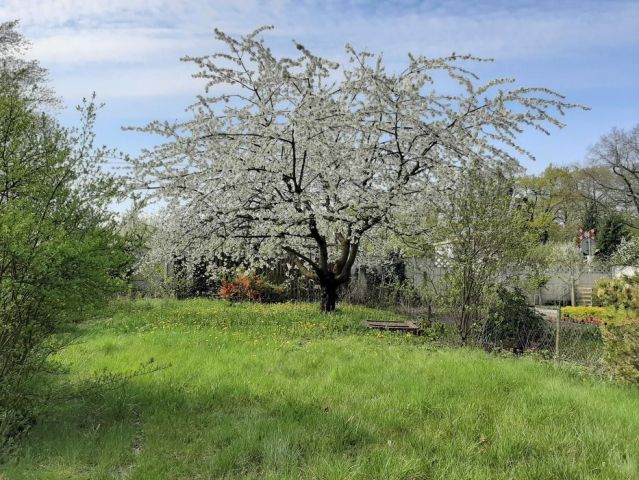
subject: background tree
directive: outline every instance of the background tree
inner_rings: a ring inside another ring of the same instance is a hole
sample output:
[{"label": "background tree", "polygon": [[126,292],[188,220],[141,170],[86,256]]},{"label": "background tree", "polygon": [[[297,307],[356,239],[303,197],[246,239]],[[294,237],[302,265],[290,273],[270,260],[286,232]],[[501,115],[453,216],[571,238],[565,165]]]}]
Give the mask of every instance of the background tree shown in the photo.
[{"label": "background tree", "polygon": [[606,216],[598,231],[598,254],[602,257],[608,259],[616,250],[623,240],[627,235],[627,229],[626,224],[620,214],[613,213]]},{"label": "background tree", "polygon": [[596,229],[600,222],[599,206],[597,202],[593,200],[588,200],[586,204],[583,216],[581,220],[581,229],[586,230]]},{"label": "background tree", "polygon": [[438,296],[444,300],[446,309],[453,314],[461,340],[465,343],[474,329],[480,332],[499,287],[516,283],[517,273],[523,270],[528,251],[538,243],[538,233],[529,228],[530,223],[526,212],[518,204],[514,195],[514,180],[500,172],[486,172],[482,164],[475,162],[458,171],[458,178],[452,179],[451,187],[441,197],[441,205],[438,209],[438,223],[435,228],[434,239],[441,241],[439,251],[440,263],[447,265]]},{"label": "background tree", "polygon": [[558,242],[549,245],[548,266],[549,271],[559,278],[565,286],[565,291],[570,297],[571,306],[576,306],[575,289],[575,284],[582,275],[585,266],[584,257],[579,248],[572,242]]},{"label": "background tree", "polygon": [[518,180],[518,191],[524,208],[528,211],[532,224],[544,233],[543,240],[559,242],[575,240],[577,233],[577,229],[582,228],[588,230],[599,227],[603,217],[614,205],[607,193],[600,185],[601,179],[607,175],[606,170],[599,167],[582,168],[577,166],[557,167],[551,165],[538,175],[524,176]]},{"label": "background tree", "polygon": [[[523,207],[528,213],[531,223],[539,227],[546,240],[555,240],[562,239],[565,233],[564,229],[572,228],[578,221],[578,216],[580,211],[579,204],[583,202],[583,198],[577,187],[577,178],[580,174],[575,167],[557,167],[550,164],[541,174],[521,177],[517,182],[517,190]],[[574,237],[574,230],[569,234]]]},{"label": "background tree", "polygon": [[633,236],[635,237],[629,237],[622,239],[619,245],[610,258],[610,264],[618,266],[639,266],[639,237]]},{"label": "background tree", "polygon": [[612,204],[631,214],[635,219],[626,219],[631,227],[635,228],[639,227],[636,219],[639,215],[639,124],[631,129],[627,130],[615,128],[608,133],[602,136],[589,152],[589,160],[595,166],[604,170],[609,175],[592,175],[593,181],[597,183],[601,189],[605,191]]},{"label": "background tree", "polygon": [[11,90],[14,95],[18,96],[25,105],[39,108],[59,106],[59,100],[47,83],[47,71],[35,60],[26,59],[24,53],[29,49],[29,42],[16,30],[19,24],[17,20],[0,22],[0,83],[5,93]]},{"label": "background tree", "polygon": [[[510,166],[517,164],[516,154],[528,155],[514,140],[524,126],[547,132],[546,125],[562,125],[550,112],[572,107],[559,95],[545,88],[507,88],[512,80],[500,79],[482,83],[462,65],[476,58],[455,55],[434,59],[409,55],[407,67],[398,73],[387,72],[382,57],[346,47],[347,61],[341,65],[311,54],[303,45],[294,44],[300,53],[297,58],[276,58],[260,36],[265,27],[238,39],[215,31],[227,50],[207,56],[185,58],[200,68],[196,76],[207,81],[206,90],[191,108],[192,118],[173,124],[154,122],[139,130],[167,137],[167,142],[145,153],[134,163],[138,188],[145,187],[170,203],[171,218],[163,235],[168,255],[176,253],[193,261],[223,252],[253,265],[267,263],[287,252],[300,270],[318,281],[322,289],[322,311],[334,311],[339,286],[348,282],[363,239],[385,230],[414,233],[415,221],[406,222],[425,196],[437,196],[434,186],[465,162]],[[457,90],[448,82],[442,94],[435,89],[435,80],[443,75],[457,83]]]}]

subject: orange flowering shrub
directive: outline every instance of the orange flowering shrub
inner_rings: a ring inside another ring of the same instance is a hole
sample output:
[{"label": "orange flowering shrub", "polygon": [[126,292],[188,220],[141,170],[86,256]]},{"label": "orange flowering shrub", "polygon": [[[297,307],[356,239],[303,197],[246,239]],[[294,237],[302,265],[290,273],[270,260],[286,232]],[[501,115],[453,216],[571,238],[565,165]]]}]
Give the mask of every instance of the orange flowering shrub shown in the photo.
[{"label": "orange flowering shrub", "polygon": [[220,298],[231,301],[250,301],[270,303],[282,301],[284,298],[286,289],[283,286],[275,285],[261,279],[254,275],[248,276],[244,275],[240,275],[231,281],[224,282],[219,292]]}]

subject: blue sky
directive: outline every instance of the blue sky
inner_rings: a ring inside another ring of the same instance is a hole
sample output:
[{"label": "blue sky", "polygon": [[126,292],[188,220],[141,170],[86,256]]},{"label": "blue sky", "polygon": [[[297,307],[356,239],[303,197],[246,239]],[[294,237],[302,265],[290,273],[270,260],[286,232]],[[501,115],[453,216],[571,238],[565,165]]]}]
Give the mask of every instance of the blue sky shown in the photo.
[{"label": "blue sky", "polygon": [[[494,77],[515,77],[521,85],[549,87],[566,95],[569,101],[590,105],[592,112],[573,111],[564,118],[568,126],[549,137],[533,131],[522,136],[522,144],[538,157],[535,163],[523,162],[530,172],[539,172],[550,163],[565,164],[583,161],[589,145],[614,126],[627,128],[639,123],[639,1],[546,1],[428,1],[241,0],[0,0],[0,20],[21,18],[21,30],[34,44],[30,54],[50,69],[52,83],[69,108],[94,91],[106,105],[99,116],[98,141],[132,154],[156,140],[143,134],[120,130],[121,125],[141,125],[153,119],[178,119],[202,86],[190,77],[192,67],[179,61],[180,56],[210,53],[217,48],[211,32],[215,26],[229,33],[243,34],[267,23],[277,28],[268,34],[276,53],[292,53],[292,38],[318,54],[338,60],[343,56],[344,43],[384,53],[389,65],[400,67],[408,52],[437,56],[455,52],[495,58],[495,62],[477,69],[484,80]],[[64,123],[72,123],[75,113],[71,107],[61,113]]]}]

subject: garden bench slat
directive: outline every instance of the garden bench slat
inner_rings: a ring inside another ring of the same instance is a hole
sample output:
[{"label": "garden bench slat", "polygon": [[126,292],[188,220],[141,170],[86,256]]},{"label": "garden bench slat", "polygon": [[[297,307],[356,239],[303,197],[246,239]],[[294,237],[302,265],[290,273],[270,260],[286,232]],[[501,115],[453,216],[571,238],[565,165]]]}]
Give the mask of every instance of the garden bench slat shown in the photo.
[{"label": "garden bench slat", "polygon": [[382,330],[395,331],[405,331],[412,334],[416,335],[420,335],[421,331],[417,325],[410,321],[393,322],[391,321],[377,321],[363,320],[363,325],[370,329]]}]

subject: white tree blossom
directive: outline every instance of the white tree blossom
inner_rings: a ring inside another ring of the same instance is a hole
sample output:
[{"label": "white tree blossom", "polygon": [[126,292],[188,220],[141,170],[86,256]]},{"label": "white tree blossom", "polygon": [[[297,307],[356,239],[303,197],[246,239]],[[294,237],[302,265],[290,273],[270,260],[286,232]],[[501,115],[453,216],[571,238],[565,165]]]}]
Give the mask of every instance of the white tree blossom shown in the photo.
[{"label": "white tree blossom", "polygon": [[558,277],[565,286],[566,290],[570,293],[572,307],[576,305],[575,292],[575,284],[584,272],[586,265],[583,254],[578,246],[570,242],[553,243],[550,248],[550,254],[548,260],[548,270]]},{"label": "white tree blossom", "polygon": [[635,267],[639,266],[639,237],[632,237],[628,239],[624,237],[615,252],[610,256],[610,264],[617,266],[631,266]]},{"label": "white tree blossom", "polygon": [[[223,255],[251,265],[264,265],[286,254],[302,271],[316,279],[323,289],[322,310],[334,311],[338,287],[348,281],[362,242],[388,230],[398,233],[415,233],[416,219],[425,198],[436,196],[438,183],[467,161],[479,161],[487,167],[517,165],[517,155],[532,156],[515,141],[527,126],[548,133],[548,125],[563,126],[557,117],[576,105],[565,103],[562,96],[545,88],[508,88],[514,80],[498,79],[483,83],[463,65],[480,59],[465,54],[433,59],[408,54],[406,68],[397,74],[386,70],[382,56],[346,47],[347,62],[341,64],[316,56],[299,43],[297,58],[277,58],[264,42],[264,27],[238,39],[216,30],[216,36],[227,49],[213,55],[185,58],[200,69],[195,76],[206,80],[206,90],[190,108],[191,118],[175,123],[153,122],[139,130],[163,136],[167,141],[134,160],[136,188],[145,188],[168,203],[170,215],[160,236],[167,253],[193,259]],[[436,80],[445,82],[443,92],[435,90]]]}]

